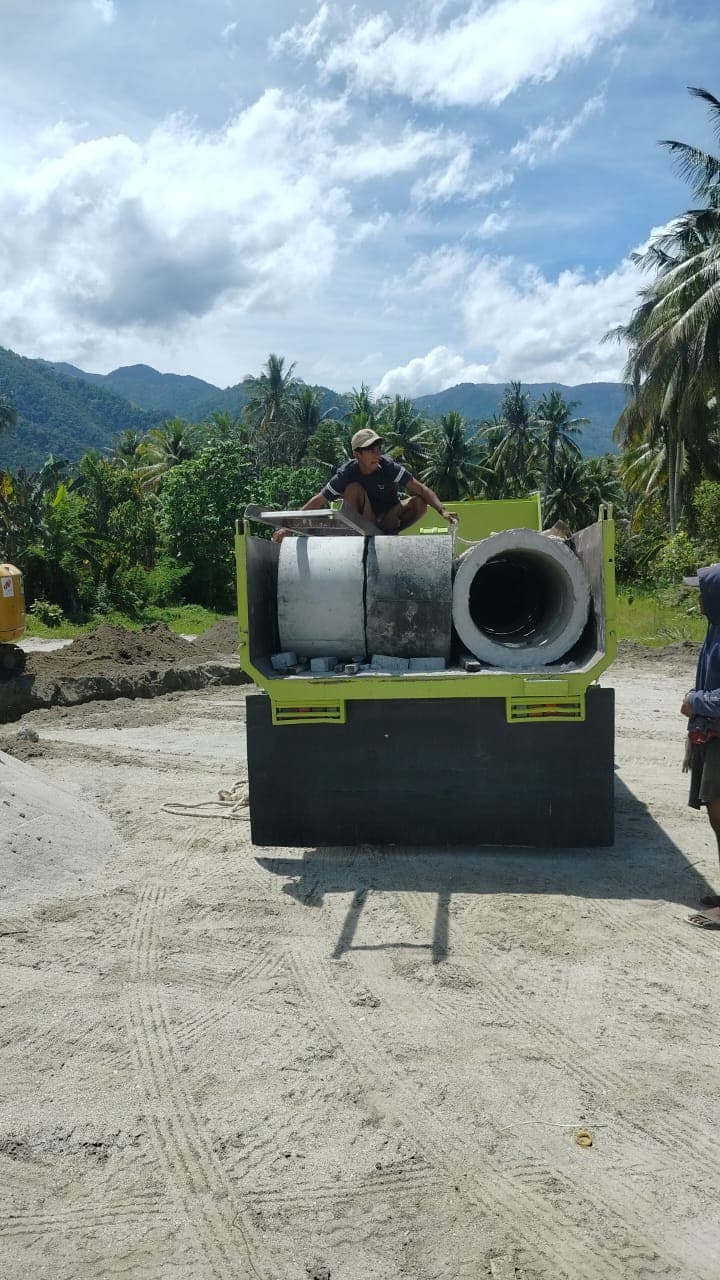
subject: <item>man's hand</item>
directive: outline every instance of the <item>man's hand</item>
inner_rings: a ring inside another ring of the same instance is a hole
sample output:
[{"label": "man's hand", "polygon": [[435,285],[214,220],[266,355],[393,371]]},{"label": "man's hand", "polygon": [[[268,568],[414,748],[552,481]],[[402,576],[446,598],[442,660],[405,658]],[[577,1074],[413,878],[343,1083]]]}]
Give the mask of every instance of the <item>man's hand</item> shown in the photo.
[{"label": "man's hand", "polygon": [[681,714],[689,718],[693,716],[694,713],[688,702],[688,698],[690,695],[689,693],[684,699],[681,708]]},{"label": "man's hand", "polygon": [[272,534],[272,541],[279,544],[292,532],[289,528],[284,527],[280,527]]},{"label": "man's hand", "polygon": [[449,524],[458,524],[458,517],[457,513],[452,512],[448,511],[443,508],[440,512],[441,517],[447,520]]}]

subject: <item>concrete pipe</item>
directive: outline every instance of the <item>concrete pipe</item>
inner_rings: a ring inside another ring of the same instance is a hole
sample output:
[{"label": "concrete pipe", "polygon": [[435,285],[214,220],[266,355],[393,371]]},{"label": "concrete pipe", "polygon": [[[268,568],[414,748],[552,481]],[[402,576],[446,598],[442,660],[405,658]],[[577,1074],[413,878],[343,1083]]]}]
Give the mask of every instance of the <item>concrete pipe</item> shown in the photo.
[{"label": "concrete pipe", "polygon": [[277,593],[280,646],[283,651],[294,651],[304,656],[352,657],[365,654],[364,582],[364,538],[285,537],[280,547]]},{"label": "concrete pipe", "polygon": [[463,644],[481,661],[506,670],[531,670],[562,659],[579,639],[587,622],[590,604],[590,588],[582,563],[562,541],[532,530],[514,529],[493,535],[467,552],[457,561],[453,590],[453,622]]},{"label": "concrete pipe", "polygon": [[366,632],[368,653],[399,657],[441,657],[447,660],[450,654],[452,603],[452,539],[445,535],[428,535],[420,537],[374,537],[369,539],[366,564],[367,584]]}]

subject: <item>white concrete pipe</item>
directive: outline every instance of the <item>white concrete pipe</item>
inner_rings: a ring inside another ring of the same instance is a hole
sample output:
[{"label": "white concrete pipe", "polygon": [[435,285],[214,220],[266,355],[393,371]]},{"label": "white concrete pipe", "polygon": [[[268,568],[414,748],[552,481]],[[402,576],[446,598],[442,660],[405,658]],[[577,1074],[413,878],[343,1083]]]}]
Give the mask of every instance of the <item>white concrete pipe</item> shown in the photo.
[{"label": "white concrete pipe", "polygon": [[468,650],[482,661],[505,670],[529,670],[547,665],[564,657],[581,636],[587,621],[590,604],[590,590],[588,580],[580,560],[562,541],[532,530],[514,529],[493,535],[466,552],[457,562],[453,588],[452,616],[457,633]]},{"label": "white concrete pipe", "polygon": [[365,654],[364,587],[365,583],[364,552],[365,539],[358,537],[286,537],[280,545],[277,594],[280,649],[308,656],[352,657]]},{"label": "white concrete pipe", "polygon": [[452,539],[446,535],[424,535],[417,537],[374,537],[368,539],[366,566],[366,630],[368,653],[400,657],[441,657],[447,660],[450,654],[452,606]]}]

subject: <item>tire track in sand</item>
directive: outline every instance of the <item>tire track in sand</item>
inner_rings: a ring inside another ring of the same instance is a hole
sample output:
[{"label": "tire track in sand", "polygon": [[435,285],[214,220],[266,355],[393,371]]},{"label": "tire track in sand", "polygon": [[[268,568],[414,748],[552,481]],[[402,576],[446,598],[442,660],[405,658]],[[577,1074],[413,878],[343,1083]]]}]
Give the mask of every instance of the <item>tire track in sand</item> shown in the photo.
[{"label": "tire track in sand", "polygon": [[[589,1084],[600,1094],[614,1093],[622,1095],[626,1079],[621,1071],[610,1066],[589,1061],[586,1045],[573,1037],[569,1023],[560,1025],[538,1012],[538,1001],[524,997],[521,987],[510,981],[491,943],[480,952],[470,939],[463,937],[462,923],[455,930],[461,935],[453,947],[453,953],[483,985],[484,995],[500,1014],[509,1014],[524,1024],[533,1043],[542,1047],[560,1062],[567,1076],[581,1085]],[[635,1146],[638,1132],[665,1149],[667,1174],[673,1178],[677,1172],[677,1153],[686,1149],[690,1140],[697,1155],[702,1158],[703,1168],[720,1177],[720,1153],[713,1137],[691,1111],[684,1111],[682,1116],[663,1110],[654,1114],[651,1133],[636,1124],[632,1127],[618,1114],[617,1127]],[[401,901],[405,900],[406,915],[410,923],[422,931],[431,928],[434,915],[429,895],[415,892],[398,895]],[[562,1058],[558,1056],[559,1045],[563,1050]]]},{"label": "tire track in sand", "polygon": [[457,1182],[462,1169],[461,1193],[474,1209],[489,1219],[511,1224],[516,1237],[537,1257],[540,1252],[549,1275],[556,1279],[564,1273],[571,1280],[628,1280],[626,1264],[599,1230],[593,1241],[593,1205],[590,1201],[580,1203],[578,1197],[559,1196],[563,1189],[554,1182],[545,1192],[519,1180],[484,1152],[485,1177],[475,1170],[476,1152],[465,1134],[453,1130],[445,1120],[438,1120],[423,1107],[405,1074],[401,1073],[382,1047],[377,1046],[367,1020],[360,1030],[355,1012],[331,972],[326,947],[320,942],[313,946],[307,942],[292,949],[293,966],[320,1028],[343,1050],[359,1081],[365,1085],[369,1079],[385,1095],[389,1078],[400,1105],[394,1116],[429,1164],[441,1167],[452,1184]]},{"label": "tire track in sand", "polygon": [[[461,937],[453,947],[453,957],[461,961],[483,989],[483,999],[497,1011],[498,1018],[509,1015],[525,1028],[527,1041],[581,1088],[590,1084],[598,1094],[618,1094],[625,1082],[620,1071],[589,1061],[586,1046],[572,1037],[566,1025],[557,1023],[539,1013],[537,1000],[523,997],[522,988],[507,978],[506,967],[487,943],[481,951],[462,936],[462,927],[455,926]],[[678,1152],[685,1149],[690,1135],[705,1159],[720,1172],[720,1159],[706,1130],[690,1115],[678,1116],[659,1110],[653,1117],[651,1128],[646,1130],[636,1119],[631,1122],[618,1112],[613,1119],[613,1128],[631,1149],[637,1148],[639,1134],[654,1148],[653,1162],[671,1182],[678,1176]],[[606,1192],[603,1206],[616,1215],[643,1241],[646,1237],[645,1217],[640,1214],[644,1200],[649,1215],[658,1212],[655,1202],[640,1192],[636,1182],[631,1179],[624,1184],[625,1196],[622,1201]],[[411,891],[401,895],[409,922],[421,931],[431,928],[434,916],[431,895]],[[717,1250],[708,1246],[703,1260],[695,1256],[696,1274],[715,1280],[717,1269]],[[565,1173],[540,1167],[540,1175],[566,1180]],[[618,1171],[612,1175],[614,1185],[624,1186]],[[698,1266],[704,1266],[706,1271],[697,1271]],[[601,1185],[598,1181],[597,1192],[599,1197]]]},{"label": "tire track in sand", "polygon": [[147,884],[138,901],[129,936],[130,981],[128,992],[128,1030],[136,1074],[145,1098],[148,1120],[171,1191],[203,1254],[202,1275],[223,1280],[238,1276],[253,1276],[261,1280],[246,1215],[232,1205],[231,1192],[205,1136],[192,1099],[178,1069],[177,1056],[159,988],[158,952],[166,890],[161,884]]}]

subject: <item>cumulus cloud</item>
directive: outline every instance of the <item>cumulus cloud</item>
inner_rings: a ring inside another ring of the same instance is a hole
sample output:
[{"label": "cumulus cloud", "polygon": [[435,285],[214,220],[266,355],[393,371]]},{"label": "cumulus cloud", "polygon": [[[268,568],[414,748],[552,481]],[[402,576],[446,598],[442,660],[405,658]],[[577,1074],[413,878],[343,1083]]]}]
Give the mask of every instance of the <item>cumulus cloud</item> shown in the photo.
[{"label": "cumulus cloud", "polygon": [[647,0],[497,0],[489,4],[473,0],[460,15],[441,26],[444,5],[436,8],[433,22],[394,24],[386,12],[357,21],[347,37],[322,47],[328,18],[327,5],[322,6],[312,23],[285,33],[277,43],[306,55],[315,53],[325,74],[345,74],[353,84],[367,91],[395,93],[417,102],[429,101],[439,106],[498,104],[525,83],[551,81],[566,66],[589,58],[601,44],[609,43],[630,26],[647,4]]},{"label": "cumulus cloud", "polygon": [[53,149],[39,162],[28,160],[0,194],[0,258],[6,266],[0,300],[0,322],[12,336],[34,330],[36,347],[65,325],[77,347],[96,329],[169,328],[229,305],[238,313],[283,307],[293,299],[308,296],[331,277],[340,253],[382,231],[387,214],[355,214],[352,189],[369,179],[410,175],[464,144],[446,132],[403,130],[398,138],[367,138],[337,145],[348,118],[344,99],[304,99],[271,89],[216,133],[204,132],[182,118],[170,118],[141,141],[122,134],[75,143],[59,129],[52,136]]},{"label": "cumulus cloud", "polygon": [[469,363],[461,356],[446,346],[437,346],[424,356],[412,359],[405,365],[387,371],[374,391],[374,395],[402,395],[414,397],[437,392],[464,382],[488,382],[496,380],[487,364]]},{"label": "cumulus cloud", "polygon": [[[473,266],[455,296],[465,321],[467,352],[482,352],[482,363],[442,345],[386,372],[377,389],[383,394],[417,395],[440,391],[461,381],[556,381],[571,385],[589,381],[617,380],[621,375],[625,354],[617,345],[602,343],[605,332],[628,319],[643,281],[637,267],[628,257],[606,275],[591,276],[579,269],[563,271],[553,280],[531,265],[522,266],[510,258],[498,260],[483,255]],[[464,255],[456,257],[449,253],[437,263],[446,270],[428,274],[428,287],[456,280],[468,258]]]}]

